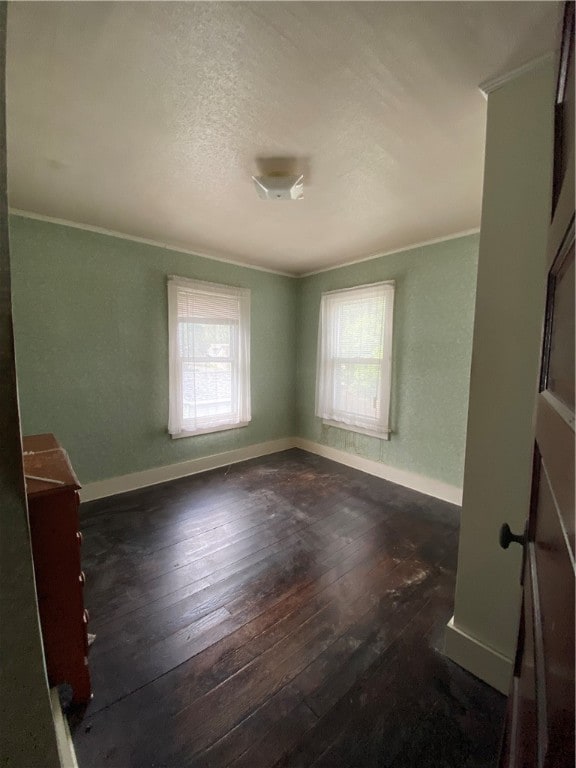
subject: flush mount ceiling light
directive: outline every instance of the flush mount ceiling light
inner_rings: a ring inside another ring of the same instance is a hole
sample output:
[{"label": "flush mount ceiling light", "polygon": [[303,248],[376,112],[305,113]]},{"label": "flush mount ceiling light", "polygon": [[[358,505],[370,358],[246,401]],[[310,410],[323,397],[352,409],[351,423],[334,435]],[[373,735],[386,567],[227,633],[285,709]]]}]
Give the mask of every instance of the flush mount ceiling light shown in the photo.
[{"label": "flush mount ceiling light", "polygon": [[270,174],[265,176],[252,176],[257,192],[260,198],[268,200],[299,200],[303,198],[303,174],[297,175]]}]

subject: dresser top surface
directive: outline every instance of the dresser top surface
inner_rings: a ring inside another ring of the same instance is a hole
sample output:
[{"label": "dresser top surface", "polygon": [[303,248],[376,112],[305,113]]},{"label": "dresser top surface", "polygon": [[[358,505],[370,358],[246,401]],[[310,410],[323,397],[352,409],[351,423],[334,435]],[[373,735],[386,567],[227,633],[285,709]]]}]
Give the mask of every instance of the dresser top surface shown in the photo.
[{"label": "dresser top surface", "polygon": [[30,497],[56,493],[65,490],[79,490],[80,485],[65,450],[60,445],[53,434],[43,434],[23,437],[23,458],[27,495]]}]

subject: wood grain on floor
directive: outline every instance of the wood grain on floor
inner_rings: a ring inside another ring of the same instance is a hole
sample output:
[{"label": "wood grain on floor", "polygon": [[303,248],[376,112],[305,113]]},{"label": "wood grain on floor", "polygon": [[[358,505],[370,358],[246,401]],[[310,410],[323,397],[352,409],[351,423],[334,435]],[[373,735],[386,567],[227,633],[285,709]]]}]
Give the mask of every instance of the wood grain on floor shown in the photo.
[{"label": "wood grain on floor", "polygon": [[70,716],[80,768],[263,768],[267,766],[300,767],[488,768],[496,762],[505,698],[446,659],[440,651],[445,626],[453,610],[459,508],[295,449],[200,475],[82,505],[83,566],[87,576],[86,599],[96,640],[89,656],[95,697],[87,710]]}]

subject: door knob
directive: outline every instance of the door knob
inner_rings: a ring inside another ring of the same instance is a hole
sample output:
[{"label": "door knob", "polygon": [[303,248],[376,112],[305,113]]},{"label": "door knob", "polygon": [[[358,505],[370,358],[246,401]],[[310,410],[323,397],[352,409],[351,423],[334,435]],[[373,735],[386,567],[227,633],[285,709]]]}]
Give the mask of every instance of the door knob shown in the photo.
[{"label": "door knob", "polygon": [[511,543],[517,543],[523,546],[526,542],[526,534],[520,535],[514,534],[507,523],[505,523],[500,527],[499,540],[500,545],[503,549],[507,549]]}]

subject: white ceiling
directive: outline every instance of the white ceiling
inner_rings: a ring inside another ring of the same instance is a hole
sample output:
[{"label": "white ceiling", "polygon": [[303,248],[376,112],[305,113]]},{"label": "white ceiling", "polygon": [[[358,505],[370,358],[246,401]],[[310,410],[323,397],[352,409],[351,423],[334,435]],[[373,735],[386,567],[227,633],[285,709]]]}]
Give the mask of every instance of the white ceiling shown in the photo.
[{"label": "white ceiling", "polygon": [[[9,5],[7,80],[9,195],[14,208],[163,242],[193,251],[292,273],[308,272],[479,227],[486,104],[477,85],[556,48],[561,5],[555,2],[260,2],[135,2],[16,2]],[[289,170],[257,158],[297,158],[294,170],[305,173],[305,200],[293,202],[263,201],[257,197],[249,177],[260,170]]]}]

